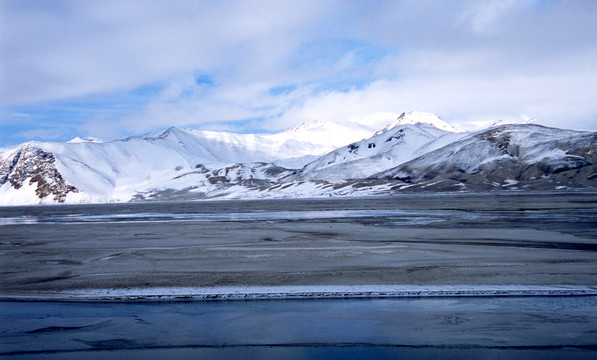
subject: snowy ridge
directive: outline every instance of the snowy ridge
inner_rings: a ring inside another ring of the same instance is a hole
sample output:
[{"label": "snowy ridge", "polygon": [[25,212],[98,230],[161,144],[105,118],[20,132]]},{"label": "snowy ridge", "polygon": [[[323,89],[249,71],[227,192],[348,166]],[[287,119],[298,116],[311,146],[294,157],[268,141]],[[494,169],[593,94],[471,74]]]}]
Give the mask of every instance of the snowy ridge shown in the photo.
[{"label": "snowy ridge", "polygon": [[518,189],[531,186],[535,189],[553,189],[559,187],[570,187],[597,186],[596,180],[597,146],[597,133],[555,129],[532,124],[523,125],[504,125],[475,133],[398,166],[375,175],[377,179],[389,178],[411,184],[424,184],[428,186],[440,184],[448,189],[454,186],[462,187],[469,183],[485,189],[508,187]]},{"label": "snowy ridge", "polygon": [[423,122],[419,122],[415,124],[401,124],[395,125],[382,132],[378,132],[372,137],[346,146],[329,153],[306,165],[300,172],[304,179],[322,179],[330,181],[339,181],[354,178],[365,178],[378,172],[398,165],[413,159],[423,154],[441,147],[463,137],[465,134],[445,131]]},{"label": "snowy ridge", "polygon": [[192,130],[173,127],[161,133],[145,135],[143,139],[156,144],[172,146],[172,144],[183,145],[180,151],[188,157],[201,158],[205,162],[221,165],[245,162],[272,162],[278,160],[294,159],[308,156],[318,155],[335,149],[340,146],[371,135],[373,131],[353,126],[346,126],[334,123],[306,122],[283,132],[275,134],[239,134],[224,132]]},{"label": "snowy ridge", "polygon": [[390,195],[399,191],[557,190],[576,188],[597,188],[597,133],[555,129],[533,124],[504,125],[473,133],[459,132],[433,114],[411,112],[404,113],[377,132],[369,127],[380,115],[347,125],[319,122],[306,123],[277,134],[238,134],[177,128],[173,127],[161,132],[107,142],[82,139],[65,143],[27,143],[0,155],[0,205],[58,203],[120,202],[134,200],[195,200],[209,198],[273,198]]},{"label": "snowy ridge", "polygon": [[461,132],[460,130],[454,127],[437,116],[435,114],[415,111],[411,111],[407,113],[406,112],[402,113],[397,119],[380,130],[376,134],[382,133],[400,125],[410,125],[425,124],[430,125],[435,128],[448,132]]},{"label": "snowy ridge", "polygon": [[85,143],[89,142],[94,143],[100,143],[104,142],[104,141],[98,138],[92,137],[87,137],[83,138],[79,137],[75,137],[67,142],[68,143]]},{"label": "snowy ridge", "polygon": [[[54,167],[77,189],[55,201],[44,196],[40,198],[28,187],[9,185],[6,180],[0,182],[0,204],[29,204],[63,202],[73,203],[82,202],[128,201],[139,194],[170,189],[175,190],[204,188],[198,194],[217,192],[231,178],[218,182],[213,179],[222,176],[220,172],[241,163],[248,164],[275,162],[283,166],[301,167],[317,156],[372,132],[365,133],[360,127],[355,131],[350,127],[334,124],[325,124],[314,129],[307,126],[277,134],[261,135],[192,130],[173,127],[161,132],[107,142],[78,139],[65,143],[32,143],[40,151],[51,154],[55,159]],[[8,177],[12,171],[7,165],[13,161],[14,154],[25,145],[1,155],[0,161],[7,166],[2,167],[1,178]],[[258,179],[266,180],[264,176],[256,175],[259,170],[247,171],[253,175],[243,180]],[[275,180],[280,170],[270,170],[264,174],[277,173],[269,177]],[[206,175],[207,171],[198,172],[198,168],[216,171]],[[264,165],[253,165],[263,171]]]}]

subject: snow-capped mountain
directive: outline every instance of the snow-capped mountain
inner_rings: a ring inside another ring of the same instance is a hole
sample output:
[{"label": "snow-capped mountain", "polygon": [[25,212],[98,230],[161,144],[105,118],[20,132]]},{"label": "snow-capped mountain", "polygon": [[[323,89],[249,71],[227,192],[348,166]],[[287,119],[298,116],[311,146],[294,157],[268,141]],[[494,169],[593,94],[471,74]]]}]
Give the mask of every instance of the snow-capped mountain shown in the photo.
[{"label": "snow-capped mountain", "polygon": [[448,132],[457,133],[461,131],[450,124],[444,121],[439,117],[433,113],[429,113],[414,111],[404,112],[393,121],[377,132],[379,134],[391,129],[397,126],[402,125],[410,125],[425,124],[430,125],[435,128]]},{"label": "snow-capped mountain", "polygon": [[401,114],[397,119],[376,133],[373,137],[356,142],[335,150],[306,165],[296,177],[303,179],[317,179],[337,182],[349,179],[364,178],[406,162],[430,151],[434,150],[461,138],[467,133],[458,133],[456,129],[433,114],[411,112]]},{"label": "snow-capped mountain", "polygon": [[347,143],[370,136],[372,131],[360,127],[340,125],[335,123],[307,122],[280,133],[274,134],[239,134],[223,132],[182,129],[173,127],[161,133],[144,135],[142,139],[150,143],[161,147],[174,148],[184,157],[192,162],[200,162],[216,167],[228,164],[251,162],[262,162],[287,161],[297,165],[302,166],[313,157],[332,150]]},{"label": "snow-capped mountain", "polygon": [[532,124],[512,124],[499,126],[475,133],[388,170],[376,174],[371,178],[400,181],[419,187],[431,187],[435,189],[454,190],[459,188],[470,189],[513,188],[551,189],[561,187],[576,187],[597,186],[597,133],[556,129]]},{"label": "snow-capped mountain", "polygon": [[159,199],[241,198],[388,195],[396,191],[435,190],[446,191],[463,190],[597,188],[597,133],[554,129],[531,124],[498,126],[474,133],[459,132],[433,114],[411,112],[404,113],[377,131],[361,124],[343,125],[333,123],[309,122],[277,134],[241,134],[174,128],[161,132],[107,142],[92,138],[80,139],[66,143],[27,143],[0,155],[0,204],[16,204],[100,202]]},{"label": "snow-capped mountain", "polygon": [[[271,163],[271,167],[285,167],[300,168],[320,155],[351,142],[372,135],[374,130],[363,127],[331,123],[309,122],[276,134],[237,134],[224,132],[202,131],[172,127],[162,132],[107,142],[102,142],[94,138],[78,139],[65,143],[45,143],[31,142],[0,155],[0,204],[18,204],[64,202],[84,202],[127,201],[139,194],[168,189],[195,189],[204,184],[203,193],[211,193],[216,190],[213,181],[198,175],[197,168],[204,168],[215,172],[240,164]],[[46,182],[61,183],[65,178],[73,189],[54,199],[43,192],[37,193],[22,185],[40,186],[31,169],[38,158],[41,167],[46,160],[42,155],[34,156],[30,148],[52,159],[51,165],[57,175],[47,174]],[[246,173],[255,178],[264,165],[251,165],[255,171]],[[28,163],[19,162],[22,153],[28,153]],[[8,181],[16,176],[23,184]]]}]

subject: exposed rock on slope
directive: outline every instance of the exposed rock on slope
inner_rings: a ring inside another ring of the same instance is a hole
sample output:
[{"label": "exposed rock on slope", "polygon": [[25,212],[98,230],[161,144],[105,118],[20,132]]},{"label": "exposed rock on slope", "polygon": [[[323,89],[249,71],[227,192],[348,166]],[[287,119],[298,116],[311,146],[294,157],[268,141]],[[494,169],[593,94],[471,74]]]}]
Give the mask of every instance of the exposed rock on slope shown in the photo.
[{"label": "exposed rock on slope", "polygon": [[27,185],[34,186],[34,190],[37,197],[41,199],[51,196],[54,201],[63,203],[68,193],[77,193],[79,191],[67,182],[56,168],[55,164],[56,160],[54,155],[30,144],[27,144],[20,147],[14,152],[0,158],[0,186],[9,183],[15,189],[19,189]]},{"label": "exposed rock on slope", "polygon": [[510,188],[554,189],[560,187],[588,187],[597,186],[597,133],[555,129],[536,125],[505,125],[479,132],[391,169],[374,175],[372,179],[388,181],[395,180],[421,187],[430,187],[435,190]]},{"label": "exposed rock on slope", "polygon": [[[455,133],[442,130],[431,124],[431,120],[428,116],[424,118],[426,121],[417,122],[416,116],[406,116],[402,114],[393,124],[376,133],[373,137],[359,141],[333,151],[306,165],[297,177],[301,179],[316,179],[336,182],[347,179],[364,178],[408,161],[463,137],[465,133]],[[435,125],[445,128],[449,128],[449,126],[436,117]]]},{"label": "exposed rock on slope", "polygon": [[311,197],[390,195],[400,191],[457,191],[520,190],[597,189],[597,133],[555,129],[532,124],[499,126],[475,133],[459,133],[433,114],[405,113],[369,138],[328,150],[327,137],[339,141],[354,137],[346,132],[352,128],[346,126],[311,123],[278,134],[262,135],[219,133],[173,128],[160,133],[108,142],[40,143],[27,144],[0,155],[0,204],[29,204],[59,202],[106,202],[150,199],[177,200],[220,197],[234,198]]}]

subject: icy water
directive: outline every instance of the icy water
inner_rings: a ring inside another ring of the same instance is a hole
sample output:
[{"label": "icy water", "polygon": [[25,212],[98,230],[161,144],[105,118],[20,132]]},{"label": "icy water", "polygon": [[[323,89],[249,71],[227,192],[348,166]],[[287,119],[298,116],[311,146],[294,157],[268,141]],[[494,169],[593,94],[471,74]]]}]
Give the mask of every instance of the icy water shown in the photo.
[{"label": "icy water", "polygon": [[44,206],[0,207],[0,226],[13,225],[59,224],[168,223],[195,222],[219,222],[286,221],[375,218],[383,220],[384,224],[409,225],[422,225],[439,222],[482,223],[489,225],[519,224],[557,227],[563,224],[579,224],[594,223],[597,215],[597,193],[547,193],[521,194],[415,194],[392,198],[285,200],[216,201],[204,202],[150,202],[115,204]]},{"label": "icy water", "polygon": [[597,354],[597,296],[574,296],[568,297],[435,298],[302,300],[222,301],[152,303],[67,303],[45,302],[3,302],[0,309],[2,341],[2,354],[16,359],[139,358],[216,358],[292,359],[315,358],[325,359],[344,358],[417,358],[472,359],[495,358],[520,359],[594,359]]},{"label": "icy water", "polygon": [[[82,293],[105,289],[212,287],[342,285],[490,286],[494,285],[539,286],[597,286],[597,193],[541,193],[537,194],[493,194],[411,195],[392,198],[324,200],[287,200],[145,203],[63,206],[12,207],[0,208],[0,297],[4,299],[59,298],[70,291]],[[525,297],[476,297],[162,302],[157,303],[13,301],[0,302],[0,356],[19,359],[140,358],[256,358],[321,358],[412,358],[592,359],[597,358],[597,296],[529,296]]]}]

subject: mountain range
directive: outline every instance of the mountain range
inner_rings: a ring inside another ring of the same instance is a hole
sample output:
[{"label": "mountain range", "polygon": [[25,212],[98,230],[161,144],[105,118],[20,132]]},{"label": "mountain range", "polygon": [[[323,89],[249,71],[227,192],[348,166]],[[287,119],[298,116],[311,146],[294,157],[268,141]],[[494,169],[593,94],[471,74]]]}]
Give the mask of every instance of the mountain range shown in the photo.
[{"label": "mountain range", "polygon": [[505,124],[474,132],[462,132],[430,113],[408,112],[378,129],[359,123],[308,122],[278,134],[239,134],[178,128],[173,127],[161,132],[107,142],[78,138],[66,143],[44,142],[29,142],[0,153],[0,205],[63,203],[119,202],[134,200],[190,200],[210,198],[264,198],[392,195],[401,192],[424,191],[560,190],[597,188],[597,133],[550,128],[534,124]]}]

